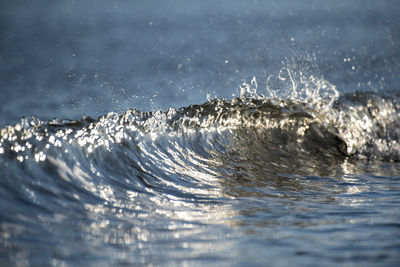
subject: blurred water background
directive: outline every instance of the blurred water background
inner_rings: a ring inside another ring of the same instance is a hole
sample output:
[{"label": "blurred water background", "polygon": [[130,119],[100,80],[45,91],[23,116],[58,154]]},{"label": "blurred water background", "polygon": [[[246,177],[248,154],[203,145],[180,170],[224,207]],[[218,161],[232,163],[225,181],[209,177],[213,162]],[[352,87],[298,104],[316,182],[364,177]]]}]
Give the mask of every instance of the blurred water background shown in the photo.
[{"label": "blurred water background", "polygon": [[142,110],[163,109],[205,102],[208,93],[214,98],[231,98],[242,81],[256,75],[260,84],[269,76],[279,71],[285,58],[301,60],[302,55],[315,55],[319,73],[342,91],[395,89],[399,81],[399,45],[400,31],[399,4],[395,1],[342,1],[335,3],[328,1],[184,1],[159,1],[1,1],[1,53],[0,86],[2,94],[0,120],[1,125],[18,122],[23,115],[36,116],[44,119],[61,118],[80,118],[83,113],[94,117],[113,111],[125,111],[128,107]]}]

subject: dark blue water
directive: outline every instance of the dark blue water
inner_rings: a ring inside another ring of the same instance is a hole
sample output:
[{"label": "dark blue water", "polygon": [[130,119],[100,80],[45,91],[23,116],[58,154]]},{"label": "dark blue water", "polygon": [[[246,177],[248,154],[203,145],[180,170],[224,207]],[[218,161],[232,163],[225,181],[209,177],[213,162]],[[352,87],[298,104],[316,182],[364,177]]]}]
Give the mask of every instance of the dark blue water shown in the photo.
[{"label": "dark blue water", "polygon": [[0,266],[218,265],[325,266],[397,266],[400,261],[400,16],[400,4],[395,1],[237,1],[131,1],[1,1],[0,6]]}]

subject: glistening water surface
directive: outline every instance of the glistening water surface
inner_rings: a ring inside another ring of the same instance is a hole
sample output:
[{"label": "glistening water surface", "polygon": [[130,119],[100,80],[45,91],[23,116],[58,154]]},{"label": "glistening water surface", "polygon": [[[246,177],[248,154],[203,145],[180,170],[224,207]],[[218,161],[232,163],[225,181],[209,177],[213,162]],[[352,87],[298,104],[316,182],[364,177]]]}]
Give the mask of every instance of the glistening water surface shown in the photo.
[{"label": "glistening water surface", "polygon": [[0,266],[113,266],[117,265],[318,266],[397,266],[400,261],[400,93],[399,88],[400,6],[394,1],[350,1],[335,3],[328,1],[212,1],[193,2],[173,0],[140,3],[121,1],[50,2],[46,1],[1,3],[1,51],[0,82],[2,97],[0,101]]}]

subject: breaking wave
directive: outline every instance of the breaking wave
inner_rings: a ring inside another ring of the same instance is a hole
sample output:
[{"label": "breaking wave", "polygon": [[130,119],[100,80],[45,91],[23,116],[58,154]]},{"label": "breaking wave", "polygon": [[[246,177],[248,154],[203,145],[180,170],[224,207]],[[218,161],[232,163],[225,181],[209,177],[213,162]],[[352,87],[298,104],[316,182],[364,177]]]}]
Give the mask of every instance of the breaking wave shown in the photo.
[{"label": "breaking wave", "polygon": [[[188,224],[205,225],[220,223],[229,219],[228,211],[217,209],[218,204],[235,197],[262,194],[281,196],[281,191],[265,190],[267,185],[279,188],[293,187],[298,190],[298,182],[285,182],[280,178],[307,175],[331,176],[338,171],[338,163],[361,160],[400,161],[400,112],[399,93],[357,92],[340,96],[334,86],[310,76],[305,80],[299,80],[288,69],[283,71],[275,83],[291,90],[267,89],[265,95],[259,94],[256,78],[241,86],[241,97],[232,99],[211,99],[203,104],[164,111],[144,112],[132,109],[120,114],[112,113],[96,119],[85,117],[78,121],[68,120],[42,121],[36,118],[25,118],[18,124],[0,130],[0,188],[3,199],[1,206],[1,231],[3,238],[3,247],[13,255],[26,252],[39,256],[32,263],[46,263],[47,258],[70,260],[77,255],[92,255],[91,261],[99,260],[104,249],[115,249],[114,244],[127,245],[134,251],[135,259],[145,259],[139,251],[152,251],[160,241],[172,238],[168,229],[186,229]],[[77,238],[89,246],[74,250]],[[215,245],[219,242],[207,233],[203,233]],[[37,247],[30,246],[29,239],[39,243]],[[132,223],[137,227],[120,231]],[[59,244],[52,250],[45,244]],[[151,229],[162,232],[153,235]],[[100,244],[95,240],[102,235]],[[65,230],[57,229],[64,224]]]}]

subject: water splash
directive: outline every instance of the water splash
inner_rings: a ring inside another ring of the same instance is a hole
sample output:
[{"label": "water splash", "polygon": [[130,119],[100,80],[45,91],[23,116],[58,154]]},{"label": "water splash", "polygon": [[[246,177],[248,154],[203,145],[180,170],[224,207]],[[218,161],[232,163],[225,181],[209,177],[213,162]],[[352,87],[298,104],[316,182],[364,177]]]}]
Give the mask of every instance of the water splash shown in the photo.
[{"label": "water splash", "polygon": [[258,95],[257,91],[258,87],[257,81],[255,76],[253,76],[249,82],[244,82],[240,87],[240,98],[252,98],[256,99],[263,98],[263,96]]},{"label": "water splash", "polygon": [[304,56],[302,57],[287,59],[282,64],[284,65],[277,74],[272,74],[267,77],[266,82],[266,97],[271,98],[278,98],[286,100],[296,101],[306,103],[310,106],[320,109],[329,109],[340,94],[336,87],[319,74],[315,56]]}]

